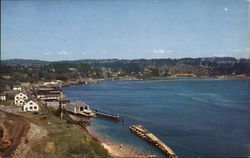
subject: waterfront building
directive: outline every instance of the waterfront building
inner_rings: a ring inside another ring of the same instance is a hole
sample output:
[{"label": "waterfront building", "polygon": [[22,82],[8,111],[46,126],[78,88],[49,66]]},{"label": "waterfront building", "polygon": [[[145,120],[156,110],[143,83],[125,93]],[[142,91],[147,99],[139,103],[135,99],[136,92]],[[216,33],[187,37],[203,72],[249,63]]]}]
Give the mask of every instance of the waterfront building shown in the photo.
[{"label": "waterfront building", "polygon": [[36,90],[35,94],[38,99],[43,100],[59,100],[63,98],[63,95],[62,90],[54,88],[40,88]]},{"label": "waterfront building", "polygon": [[90,114],[91,112],[90,107],[89,109],[89,105],[86,104],[86,103],[78,101],[72,101],[68,103],[66,103],[66,107],[65,108],[66,110],[75,114],[79,114],[83,113]]}]

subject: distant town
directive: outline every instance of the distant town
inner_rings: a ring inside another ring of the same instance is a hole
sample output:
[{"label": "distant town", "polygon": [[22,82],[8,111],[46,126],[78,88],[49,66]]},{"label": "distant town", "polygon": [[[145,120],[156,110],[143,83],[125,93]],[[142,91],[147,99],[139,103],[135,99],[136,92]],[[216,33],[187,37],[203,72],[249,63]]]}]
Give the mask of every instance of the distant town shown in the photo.
[{"label": "distant town", "polygon": [[[0,122],[0,134],[1,138],[0,145],[0,154],[3,156],[10,156],[17,157],[18,153],[23,151],[15,145],[20,144],[24,145],[20,137],[23,137],[31,142],[35,142],[42,139],[48,133],[53,135],[48,135],[49,142],[45,141],[43,145],[45,148],[43,152],[39,153],[41,157],[44,153],[53,153],[54,143],[58,143],[52,133],[59,129],[67,131],[71,124],[76,125],[81,128],[71,128],[74,134],[81,129],[85,129],[85,135],[89,140],[94,141],[96,145],[91,144],[87,154],[93,155],[89,157],[103,156],[107,158],[107,153],[102,146],[86,132],[86,126],[91,122],[85,118],[98,117],[103,117],[123,121],[123,118],[118,115],[105,113],[92,108],[85,103],[80,101],[72,101],[63,94],[62,87],[80,84],[84,85],[105,80],[141,80],[145,78],[161,79],[168,78],[214,78],[218,79],[233,78],[250,78],[250,59],[237,59],[228,57],[226,58],[194,58],[172,59],[156,59],[120,60],[116,59],[96,60],[84,60],[70,61],[50,62],[34,60],[25,60],[17,59],[1,61],[0,70],[1,75],[0,80],[0,111],[2,122]],[[168,155],[176,156],[164,143],[162,149]],[[28,131],[38,134],[44,130],[43,134],[36,138],[29,138]],[[76,139],[69,139],[66,144],[70,143],[74,144]],[[16,134],[11,132],[11,129],[19,129]],[[59,141],[64,135],[57,135]],[[32,146],[32,144],[26,143],[26,146]],[[65,128],[62,128],[61,124],[65,124]],[[35,130],[40,128],[40,132]],[[31,123],[27,123],[28,119]],[[151,136],[147,139],[151,140]],[[69,131],[70,136],[72,131]]]},{"label": "distant town", "polygon": [[35,83],[40,84],[44,82],[59,80],[63,82],[58,83],[59,86],[65,86],[80,83],[94,82],[98,79],[110,79],[114,80],[119,79],[125,80],[147,78],[164,78],[193,77],[207,77],[228,78],[235,77],[242,78],[250,76],[250,59],[238,59],[230,57],[210,57],[208,58],[193,58],[171,59],[152,59],[122,60],[114,59],[92,60],[61,61],[53,62],[34,60],[27,60],[19,59],[5,60],[1,61],[1,77],[0,79],[1,83],[0,87],[2,92],[4,90],[12,89],[14,85],[23,83]]}]

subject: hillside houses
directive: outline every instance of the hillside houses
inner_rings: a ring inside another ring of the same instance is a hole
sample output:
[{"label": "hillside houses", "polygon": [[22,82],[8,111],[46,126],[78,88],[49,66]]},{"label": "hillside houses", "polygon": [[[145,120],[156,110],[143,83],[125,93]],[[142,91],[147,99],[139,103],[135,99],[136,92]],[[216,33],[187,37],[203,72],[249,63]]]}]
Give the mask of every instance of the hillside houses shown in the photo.
[{"label": "hillside houses", "polygon": [[26,92],[22,91],[23,92],[19,92],[15,94],[14,99],[14,103],[17,107],[18,106],[22,107],[22,111],[26,112],[27,111],[39,111],[39,106],[37,102],[33,97]]}]

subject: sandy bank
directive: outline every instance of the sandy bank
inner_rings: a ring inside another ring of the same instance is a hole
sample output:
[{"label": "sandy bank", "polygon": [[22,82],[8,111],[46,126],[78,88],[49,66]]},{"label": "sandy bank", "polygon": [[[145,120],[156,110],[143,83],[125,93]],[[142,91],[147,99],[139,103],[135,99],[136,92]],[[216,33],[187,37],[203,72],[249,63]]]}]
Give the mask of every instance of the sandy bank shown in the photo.
[{"label": "sandy bank", "polygon": [[102,146],[107,150],[110,155],[111,156],[115,158],[133,157],[134,158],[143,158],[156,157],[153,155],[147,155],[140,153],[133,148],[127,145],[115,143],[94,132],[92,129],[88,128],[88,131],[90,135],[94,137],[99,141],[100,141]]},{"label": "sandy bank", "polygon": [[17,148],[12,157],[15,158],[22,158],[29,157],[28,155],[30,151],[31,151],[34,144],[38,142],[45,136],[47,136],[47,130],[39,126],[32,123],[30,123],[30,127],[26,136],[22,138],[20,143]]}]

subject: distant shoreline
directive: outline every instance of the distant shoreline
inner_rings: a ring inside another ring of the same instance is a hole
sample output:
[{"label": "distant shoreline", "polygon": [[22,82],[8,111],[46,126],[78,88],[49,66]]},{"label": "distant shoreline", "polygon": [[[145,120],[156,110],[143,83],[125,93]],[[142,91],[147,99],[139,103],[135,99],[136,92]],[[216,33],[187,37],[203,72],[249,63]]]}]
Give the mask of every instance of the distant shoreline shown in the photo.
[{"label": "distant shoreline", "polygon": [[[220,80],[237,79],[250,79],[250,76],[245,76],[245,75],[243,76],[232,76],[214,77],[203,76],[199,77],[153,77],[136,79],[132,77],[126,77],[118,79],[114,79],[106,78],[94,79],[90,81],[88,79],[88,84],[93,84],[98,83],[104,81],[111,81],[109,80],[115,81],[120,84],[135,83],[143,83],[160,82],[165,82],[178,81],[182,81],[207,80]],[[81,82],[78,82],[76,83],[68,84],[64,84],[60,87],[68,87],[76,85],[81,85],[85,83]]]},{"label": "distant shoreline", "polygon": [[241,78],[233,77],[221,78],[207,77],[201,78],[197,77],[193,78],[146,78],[151,80],[144,80],[146,79],[140,80],[129,80],[131,81],[125,80],[120,80],[116,82],[120,84],[137,83],[147,83],[162,82],[166,82],[183,81],[197,81],[214,80],[222,80],[239,79],[250,79],[250,76],[246,76],[248,77]]}]

